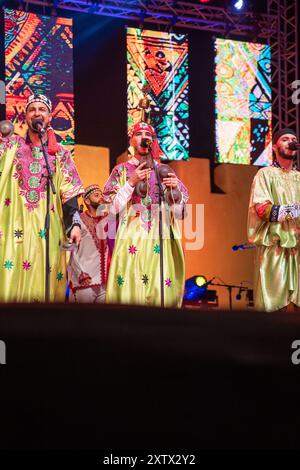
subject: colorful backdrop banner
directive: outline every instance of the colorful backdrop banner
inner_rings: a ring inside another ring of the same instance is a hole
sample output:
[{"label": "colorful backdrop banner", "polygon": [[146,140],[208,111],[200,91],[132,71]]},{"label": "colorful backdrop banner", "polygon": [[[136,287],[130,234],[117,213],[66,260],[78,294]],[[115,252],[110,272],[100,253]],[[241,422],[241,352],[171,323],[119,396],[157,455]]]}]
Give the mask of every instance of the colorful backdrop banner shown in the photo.
[{"label": "colorful backdrop banner", "polygon": [[71,150],[74,144],[74,105],[73,82],[73,42],[72,19],[55,17],[48,17],[17,10],[4,9],[5,29],[5,70],[6,92],[6,117],[13,122],[17,133],[24,135],[26,130],[25,117],[25,104],[28,96],[33,93],[46,94],[52,100],[53,109],[52,126],[59,136],[62,143],[69,146]]},{"label": "colorful backdrop banner", "polygon": [[251,164],[265,166],[272,162],[272,145],[271,140],[272,136],[271,121],[272,117],[271,100],[271,57],[270,46],[262,44],[216,38],[215,43],[215,76],[216,94],[215,98],[216,130],[216,161],[222,163],[230,163]]},{"label": "colorful backdrop banner", "polygon": [[141,112],[138,106],[139,101],[143,96],[142,88],[146,83],[150,86],[151,108],[151,123],[154,127],[158,136],[159,142],[162,150],[167,160],[187,160],[189,156],[189,129],[188,120],[189,116],[188,85],[189,81],[188,72],[188,46],[187,35],[137,29],[133,28],[127,28],[127,47],[128,123],[129,130],[132,125],[141,120]]}]

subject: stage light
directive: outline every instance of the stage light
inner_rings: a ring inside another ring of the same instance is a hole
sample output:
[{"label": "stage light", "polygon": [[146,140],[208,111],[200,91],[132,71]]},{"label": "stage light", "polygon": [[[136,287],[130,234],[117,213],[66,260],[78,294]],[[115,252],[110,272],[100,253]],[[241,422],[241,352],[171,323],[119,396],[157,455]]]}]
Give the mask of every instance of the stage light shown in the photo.
[{"label": "stage light", "polygon": [[239,1],[235,1],[234,4],[234,8],[238,9],[236,10],[241,10],[244,6],[244,1],[242,0],[237,0]]},{"label": "stage light", "polygon": [[197,301],[201,299],[205,294],[208,286],[206,277],[202,275],[196,275],[186,280],[185,285],[185,290],[183,299],[189,301]]},{"label": "stage light", "polygon": [[195,307],[199,308],[214,308],[218,306],[218,298],[216,290],[209,290],[208,287],[211,281],[207,281],[206,277],[202,275],[196,275],[186,280],[185,285],[185,289],[183,299],[183,306],[189,308]]},{"label": "stage light", "polygon": [[244,1],[246,0],[228,0],[227,4],[228,6],[228,11],[234,14],[239,14],[243,13],[250,8],[251,4],[250,0]]},{"label": "stage light", "polygon": [[196,277],[195,275],[195,284],[200,287],[207,283],[207,280],[205,276],[201,275],[197,275]]}]

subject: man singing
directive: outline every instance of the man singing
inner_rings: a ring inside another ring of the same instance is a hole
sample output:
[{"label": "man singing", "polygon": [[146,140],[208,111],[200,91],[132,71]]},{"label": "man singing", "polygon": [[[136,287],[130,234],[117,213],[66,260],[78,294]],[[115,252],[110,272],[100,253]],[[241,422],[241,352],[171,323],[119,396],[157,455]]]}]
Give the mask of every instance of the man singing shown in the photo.
[{"label": "man singing", "polygon": [[248,223],[248,235],[249,241],[257,245],[256,256],[254,292],[255,290],[255,305],[258,310],[271,311],[288,308],[289,303],[300,307],[299,269],[300,263],[299,243],[300,225],[300,174],[294,161],[296,153],[293,149],[293,144],[296,140],[296,134],[292,129],[286,128],[275,133],[273,137],[273,144],[274,158],[272,166],[262,168],[257,172],[252,185],[249,208]]},{"label": "man singing", "polygon": [[[121,163],[114,168],[104,188],[104,199],[110,206],[110,212],[118,215],[119,223],[109,272],[106,301],[112,303],[151,305],[161,305],[160,254],[158,188],[154,167],[148,167],[147,162],[140,162],[150,155],[156,165],[160,168],[159,155],[159,147],[156,135],[152,126],[144,122],[139,122],[132,128],[130,142],[135,154],[125,163]],[[176,188],[181,195],[181,203],[176,205],[166,201],[162,203],[163,233],[162,245],[163,249],[164,275],[163,280],[164,306],[181,307],[185,279],[184,258],[177,218],[182,218],[188,197],[187,189],[174,173],[168,173],[162,179],[162,184],[165,195],[170,195]],[[137,190],[142,181],[144,185],[144,194]]]},{"label": "man singing", "polygon": [[45,302],[45,250],[46,232],[45,227],[46,205],[46,176],[45,161],[36,127],[36,121],[45,131],[42,138],[47,148],[56,194],[50,193],[50,301],[64,301],[66,286],[66,268],[65,253],[60,249],[68,237],[69,241],[78,245],[80,241],[80,219],[78,211],[77,196],[84,192],[80,179],[69,151],[57,143],[55,135],[50,125],[52,108],[51,101],[45,95],[33,94],[28,99],[25,110],[28,129],[25,139],[15,134],[9,137],[0,137],[0,298],[0,302]]}]

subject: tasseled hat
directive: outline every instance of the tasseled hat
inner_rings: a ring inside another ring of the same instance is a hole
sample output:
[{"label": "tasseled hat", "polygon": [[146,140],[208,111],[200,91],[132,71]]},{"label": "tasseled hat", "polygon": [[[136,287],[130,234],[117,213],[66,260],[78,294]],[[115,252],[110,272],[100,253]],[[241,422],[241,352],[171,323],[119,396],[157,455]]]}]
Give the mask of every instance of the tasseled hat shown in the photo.
[{"label": "tasseled hat", "polygon": [[48,150],[48,153],[51,155],[55,155],[59,150],[59,145],[58,145],[56,137],[52,127],[50,126],[48,126],[46,131],[47,131]]},{"label": "tasseled hat", "polygon": [[[34,102],[40,102],[44,104],[48,109],[51,114],[52,112],[52,105],[51,101],[46,95],[40,94],[33,94],[28,97],[25,108],[25,112],[26,112],[29,105]],[[46,130],[47,134],[48,148],[48,153],[51,155],[55,155],[59,150],[59,148],[55,134],[52,127],[48,126]]]},{"label": "tasseled hat", "polygon": [[151,125],[145,122],[138,122],[132,127],[129,134],[130,138],[132,138],[136,132],[137,132],[141,130],[145,130],[152,134],[151,135],[153,140],[150,153],[151,153],[153,159],[159,162],[161,157],[163,157],[163,153],[160,147],[155,130],[154,129]]},{"label": "tasseled hat", "polygon": [[137,132],[141,130],[146,130],[151,134],[153,138],[157,136],[156,135],[154,128],[149,124],[145,122],[137,122],[137,123],[133,125],[131,129],[129,134],[130,138]]},{"label": "tasseled hat", "polygon": [[29,105],[34,102],[40,102],[46,105],[49,110],[50,114],[52,111],[52,105],[51,101],[46,95],[40,94],[36,94],[34,93],[28,97],[25,108],[25,112],[26,112]]},{"label": "tasseled hat", "polygon": [[85,188],[85,193],[84,191],[83,198],[84,200],[92,195],[94,192],[99,191],[100,191],[102,195],[102,192],[99,185],[97,184],[92,184],[94,185],[89,185],[89,186]]}]

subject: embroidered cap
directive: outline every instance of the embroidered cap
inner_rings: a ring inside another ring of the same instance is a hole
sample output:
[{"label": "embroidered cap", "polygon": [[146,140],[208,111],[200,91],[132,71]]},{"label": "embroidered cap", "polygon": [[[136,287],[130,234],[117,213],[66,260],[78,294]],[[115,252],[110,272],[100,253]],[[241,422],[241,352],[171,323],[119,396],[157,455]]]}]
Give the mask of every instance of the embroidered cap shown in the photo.
[{"label": "embroidered cap", "polygon": [[84,200],[92,195],[94,192],[99,191],[100,191],[102,195],[102,192],[99,185],[98,184],[95,184],[91,185],[86,188],[85,189],[85,193],[84,191],[83,198]]},{"label": "embroidered cap", "polygon": [[49,110],[50,114],[52,111],[52,105],[51,101],[46,95],[40,94],[33,94],[28,97],[27,102],[25,108],[25,112],[26,112],[29,105],[34,102],[40,102],[46,105]]},{"label": "embroidered cap", "polygon": [[153,140],[152,146],[150,152],[152,156],[153,159],[159,162],[161,157],[162,159],[164,155],[160,147],[156,133],[152,125],[142,121],[137,123],[133,126],[132,127],[129,134],[130,140],[134,135],[135,133],[141,130],[145,130],[151,133]]},{"label": "embroidered cap", "polygon": [[149,132],[150,132],[153,137],[156,137],[156,134],[154,129],[150,124],[143,122],[139,122],[135,124],[130,130],[129,136],[132,137],[137,132],[141,130],[145,130]]},{"label": "embroidered cap", "polygon": [[286,134],[290,134],[296,137],[297,137],[295,131],[289,128],[284,128],[278,131],[273,134],[272,141],[273,145],[276,144],[280,137],[281,137]]}]

